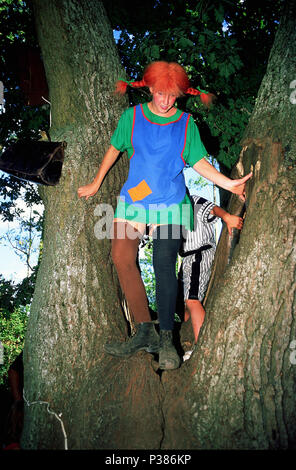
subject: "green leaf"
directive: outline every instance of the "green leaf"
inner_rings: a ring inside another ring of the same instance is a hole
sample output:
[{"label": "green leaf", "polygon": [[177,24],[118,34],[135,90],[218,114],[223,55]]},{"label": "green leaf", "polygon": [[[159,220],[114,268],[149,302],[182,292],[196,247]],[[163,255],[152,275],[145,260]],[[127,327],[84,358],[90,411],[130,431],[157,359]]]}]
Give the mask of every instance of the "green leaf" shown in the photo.
[{"label": "green leaf", "polygon": [[155,45],[154,44],[151,48],[151,57],[155,59],[159,59],[160,55],[160,53],[159,46]]}]

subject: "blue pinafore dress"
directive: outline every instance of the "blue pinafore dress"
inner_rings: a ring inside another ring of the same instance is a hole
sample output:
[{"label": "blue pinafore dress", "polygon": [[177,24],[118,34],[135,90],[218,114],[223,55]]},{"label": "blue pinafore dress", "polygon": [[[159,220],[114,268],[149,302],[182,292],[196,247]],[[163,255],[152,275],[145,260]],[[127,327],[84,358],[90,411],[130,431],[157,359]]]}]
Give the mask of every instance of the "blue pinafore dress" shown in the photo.
[{"label": "blue pinafore dress", "polygon": [[120,193],[120,201],[124,201],[127,206],[135,208],[140,208],[146,211],[152,210],[163,209],[175,204],[179,204],[184,199],[186,192],[185,179],[182,171],[186,163],[183,158],[183,153],[185,148],[188,123],[190,115],[186,113],[182,113],[177,121],[162,124],[158,124],[151,121],[145,116],[142,105],[134,106],[133,124],[131,140],[134,151],[130,159],[130,165],[128,177]]}]

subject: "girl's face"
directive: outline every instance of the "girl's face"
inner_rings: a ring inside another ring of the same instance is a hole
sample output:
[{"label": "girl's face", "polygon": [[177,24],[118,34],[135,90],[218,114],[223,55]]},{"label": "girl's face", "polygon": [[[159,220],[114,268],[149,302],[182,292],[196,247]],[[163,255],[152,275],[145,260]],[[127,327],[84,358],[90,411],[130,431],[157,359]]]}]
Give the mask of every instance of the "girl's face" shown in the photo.
[{"label": "girl's face", "polygon": [[160,116],[169,117],[175,114],[177,108],[173,108],[175,102],[178,96],[174,94],[170,94],[158,91],[154,91],[153,88],[149,88],[152,95],[152,100],[150,103],[150,110],[155,114]]}]

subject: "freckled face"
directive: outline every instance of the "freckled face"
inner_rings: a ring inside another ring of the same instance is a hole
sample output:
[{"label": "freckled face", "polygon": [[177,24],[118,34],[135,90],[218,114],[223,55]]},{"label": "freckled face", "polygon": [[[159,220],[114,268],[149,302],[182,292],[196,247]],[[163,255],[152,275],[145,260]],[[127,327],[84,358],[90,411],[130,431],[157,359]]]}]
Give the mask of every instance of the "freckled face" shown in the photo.
[{"label": "freckled face", "polygon": [[174,94],[170,94],[158,91],[154,91],[153,88],[149,88],[152,95],[152,100],[149,104],[150,106],[150,110],[155,114],[161,116],[169,117],[175,114],[176,110],[173,106],[178,96]]}]

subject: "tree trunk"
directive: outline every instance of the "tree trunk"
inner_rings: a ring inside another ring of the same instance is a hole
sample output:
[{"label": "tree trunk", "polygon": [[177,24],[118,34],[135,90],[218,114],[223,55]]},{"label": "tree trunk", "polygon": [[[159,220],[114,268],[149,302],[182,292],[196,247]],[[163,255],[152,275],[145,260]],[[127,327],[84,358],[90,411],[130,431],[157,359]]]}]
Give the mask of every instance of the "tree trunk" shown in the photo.
[{"label": "tree trunk", "polygon": [[[97,240],[94,231],[100,213],[94,209],[101,203],[115,205],[117,196],[127,174],[127,160],[123,156],[107,176],[98,194],[87,201],[77,199],[77,188],[91,181],[108,146],[120,115],[127,104],[126,100],[115,98],[113,94],[115,81],[124,75],[108,20],[101,2],[92,0],[81,2],[77,0],[33,0],[40,47],[42,52],[50,94],[52,121],[50,132],[52,141],[67,141],[67,146],[61,181],[58,186],[41,190],[45,208],[44,239],[42,258],[30,315],[24,354],[25,376],[25,421],[22,443],[23,448],[63,449],[65,445],[71,449],[138,446],[147,445],[138,428],[145,425],[145,414],[154,422],[146,425],[154,434],[154,445],[159,446],[159,410],[150,402],[159,402],[158,388],[153,385],[157,378],[149,364],[151,356],[135,358],[135,368],[104,355],[102,345],[111,338],[124,339],[128,333],[121,307],[121,292],[110,258],[110,242],[108,238]],[[148,388],[149,396],[145,406],[139,407],[139,396],[132,391],[134,382],[143,394]],[[125,430],[131,425],[134,432]]]},{"label": "tree trunk", "polygon": [[[288,1],[270,56],[267,71],[261,85],[255,107],[243,139],[240,160],[235,172],[246,175],[252,168],[254,175],[247,188],[246,216],[243,230],[234,251],[225,231],[217,251],[210,292],[206,304],[206,319],[193,357],[180,370],[165,376],[164,384],[165,392],[164,414],[166,426],[163,444],[163,448],[210,449],[279,449],[296,448],[296,403],[295,388],[296,370],[295,349],[296,345],[295,316],[295,204],[296,106],[292,101],[290,84],[296,77],[296,7],[294,1]],[[233,195],[228,211],[238,213],[242,208]]]}]

